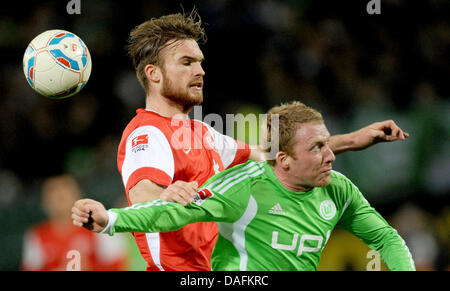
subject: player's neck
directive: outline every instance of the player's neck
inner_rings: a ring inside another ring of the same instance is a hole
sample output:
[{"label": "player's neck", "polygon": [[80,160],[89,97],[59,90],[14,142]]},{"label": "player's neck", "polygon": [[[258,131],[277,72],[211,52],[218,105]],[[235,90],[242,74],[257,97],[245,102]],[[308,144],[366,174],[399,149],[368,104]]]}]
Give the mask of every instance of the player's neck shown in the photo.
[{"label": "player's neck", "polygon": [[292,192],[307,192],[313,189],[314,187],[307,186],[297,182],[295,178],[290,175],[285,171],[281,169],[276,166],[273,166],[273,171],[278,180],[281,184],[283,187]]},{"label": "player's neck", "polygon": [[146,109],[154,111],[160,115],[166,117],[172,118],[187,119],[189,118],[188,115],[192,107],[186,108],[182,105],[176,103],[160,95],[147,95],[146,100]]}]

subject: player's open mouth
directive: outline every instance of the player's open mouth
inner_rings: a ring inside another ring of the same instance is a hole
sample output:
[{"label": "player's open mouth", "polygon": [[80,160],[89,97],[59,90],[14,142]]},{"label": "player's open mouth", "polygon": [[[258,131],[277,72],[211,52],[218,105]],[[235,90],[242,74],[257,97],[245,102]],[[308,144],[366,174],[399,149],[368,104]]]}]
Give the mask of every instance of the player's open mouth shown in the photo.
[{"label": "player's open mouth", "polygon": [[190,88],[192,88],[196,90],[201,90],[203,86],[203,83],[201,82],[196,82],[191,84],[190,83]]},{"label": "player's open mouth", "polygon": [[332,170],[332,168],[330,168],[325,170],[321,173],[327,174],[330,174]]}]

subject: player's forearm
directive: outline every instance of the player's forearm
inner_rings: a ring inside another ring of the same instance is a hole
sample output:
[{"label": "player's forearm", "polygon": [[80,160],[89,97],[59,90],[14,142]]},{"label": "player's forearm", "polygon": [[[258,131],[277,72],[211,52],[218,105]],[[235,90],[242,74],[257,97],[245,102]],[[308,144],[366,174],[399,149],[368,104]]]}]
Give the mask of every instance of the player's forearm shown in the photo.
[{"label": "player's forearm", "polygon": [[382,237],[381,242],[373,246],[380,254],[381,258],[388,268],[392,271],[415,271],[415,266],[410,252],[404,241],[393,228],[389,227],[389,228],[384,229],[382,234],[379,235]]},{"label": "player's forearm", "polygon": [[[339,154],[349,150],[355,150],[359,147],[356,146],[354,134],[349,132],[348,134],[344,134],[331,136],[329,141],[329,145],[334,154]],[[267,160],[268,155],[260,147],[256,146],[251,146],[251,151],[249,159],[257,161],[263,161]]]},{"label": "player's forearm", "polygon": [[158,223],[158,218],[161,213],[158,209],[150,209],[150,207],[158,207],[170,203],[160,200],[156,200],[151,202],[136,204],[131,207],[123,208],[119,209],[115,208],[108,210],[108,218],[109,216],[108,224],[102,232],[112,235],[117,232],[136,232],[140,233],[153,232],[158,232],[171,231],[180,228],[175,224],[164,224]]},{"label": "player's forearm", "polygon": [[355,142],[352,133],[347,133],[349,134],[344,134],[331,136],[329,142],[329,146],[333,152],[335,154],[339,154],[349,150],[353,150],[355,146]]},{"label": "player's forearm", "polygon": [[192,210],[189,210],[180,204],[176,203],[159,200],[156,200],[151,202],[136,204],[130,207],[124,208],[113,208],[108,211],[108,224],[102,232],[112,235],[117,232],[136,232],[140,233],[155,232],[164,232],[176,230],[190,223],[195,222],[195,215],[193,215]]}]

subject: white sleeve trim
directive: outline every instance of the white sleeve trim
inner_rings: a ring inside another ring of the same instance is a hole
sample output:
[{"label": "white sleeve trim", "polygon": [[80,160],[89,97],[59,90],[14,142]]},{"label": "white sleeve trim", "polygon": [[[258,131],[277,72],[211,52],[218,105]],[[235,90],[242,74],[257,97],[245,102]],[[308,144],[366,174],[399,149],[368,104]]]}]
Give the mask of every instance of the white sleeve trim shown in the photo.
[{"label": "white sleeve trim", "polygon": [[118,214],[109,210],[107,211],[108,217],[108,222],[106,226],[100,233],[105,234],[112,236],[114,232],[113,231],[115,223],[118,217]]}]

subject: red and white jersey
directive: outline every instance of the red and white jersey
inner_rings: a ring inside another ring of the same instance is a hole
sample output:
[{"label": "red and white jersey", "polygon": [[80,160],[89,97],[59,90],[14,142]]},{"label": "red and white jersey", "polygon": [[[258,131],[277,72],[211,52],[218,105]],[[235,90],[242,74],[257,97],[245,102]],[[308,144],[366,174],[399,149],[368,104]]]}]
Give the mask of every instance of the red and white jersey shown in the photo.
[{"label": "red and white jersey", "polygon": [[[119,146],[118,155],[118,166],[130,205],[129,190],[135,186],[140,180],[147,179],[164,187],[168,186],[178,180],[188,182],[197,181],[200,186],[216,173],[233,166],[247,161],[250,155],[250,150],[249,146],[220,133],[208,125],[198,120],[186,120],[163,117],[155,112],[143,109],[138,109],[137,114],[126,127]],[[218,232],[216,224],[209,222],[198,222],[184,227],[176,231],[161,233],[134,233],[141,254],[148,263],[147,270],[176,270],[180,271],[195,270],[210,270],[210,259],[215,243]]]},{"label": "red and white jersey", "polygon": [[[126,270],[126,264],[127,252],[125,243],[122,236],[111,240],[112,237],[103,236],[73,225],[71,223],[64,226],[59,226],[48,220],[30,227],[26,232],[24,236],[22,262],[21,269],[31,271],[60,271],[69,269],[72,270],[78,265],[79,270],[88,271],[113,270],[114,271]],[[79,257],[71,256],[72,251],[76,251]],[[72,265],[72,260],[78,260],[78,263]]]}]

